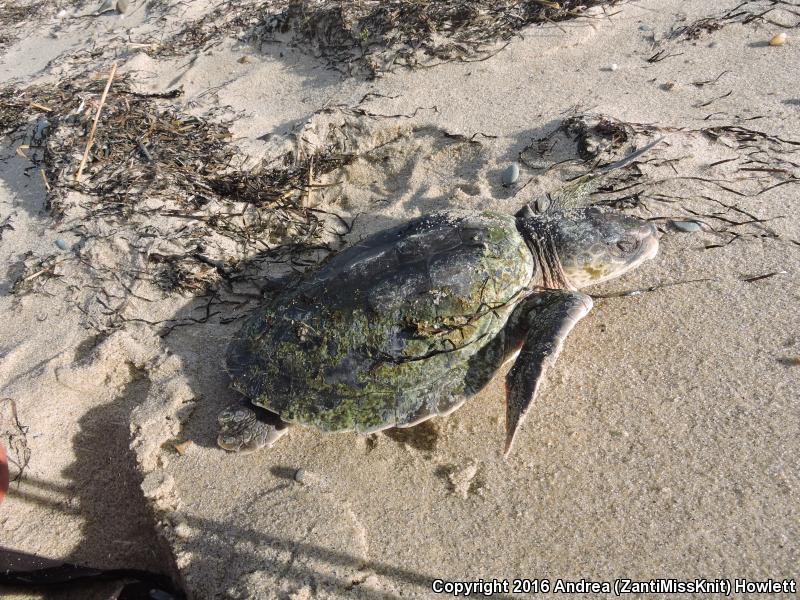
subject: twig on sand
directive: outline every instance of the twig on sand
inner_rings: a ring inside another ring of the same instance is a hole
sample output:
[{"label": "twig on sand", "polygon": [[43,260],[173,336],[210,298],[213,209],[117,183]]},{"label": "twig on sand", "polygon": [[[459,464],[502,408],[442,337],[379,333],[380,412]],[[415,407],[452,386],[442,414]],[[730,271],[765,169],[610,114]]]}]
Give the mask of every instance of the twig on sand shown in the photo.
[{"label": "twig on sand", "polygon": [[86,162],[93,143],[96,130],[100,115],[103,107],[113,79],[115,75],[117,67],[117,63],[115,62],[112,67],[109,77],[99,103],[83,156],[75,176],[75,180],[80,180]]},{"label": "twig on sand", "polygon": [[775,271],[759,275],[752,276],[746,277],[741,278],[741,281],[750,283],[773,277],[773,276],[787,274],[787,271],[783,270]]},{"label": "twig on sand", "polygon": [[590,296],[594,299],[604,299],[613,298],[634,296],[659,290],[663,288],[679,285],[711,281],[715,278],[701,278],[699,279],[685,280],[665,283],[652,286],[646,288],[622,291],[603,294],[593,294]]},{"label": "twig on sand", "polygon": [[[716,278],[698,278],[700,279],[683,280],[659,284],[645,288],[621,291],[604,294],[591,294],[592,299],[605,299],[614,298],[635,296],[673,286],[712,281]],[[745,277],[741,277],[740,281],[750,283],[772,277],[778,275],[786,274],[786,271],[775,271],[759,275]]]}]

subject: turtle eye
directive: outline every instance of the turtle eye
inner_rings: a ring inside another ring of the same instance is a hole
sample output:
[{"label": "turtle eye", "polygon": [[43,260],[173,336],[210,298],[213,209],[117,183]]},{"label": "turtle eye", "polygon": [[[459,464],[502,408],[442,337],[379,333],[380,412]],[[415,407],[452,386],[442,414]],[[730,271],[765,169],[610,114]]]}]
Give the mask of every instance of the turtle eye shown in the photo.
[{"label": "turtle eye", "polygon": [[635,247],[635,243],[628,239],[622,239],[616,243],[617,248],[622,252],[627,254],[633,251]]}]

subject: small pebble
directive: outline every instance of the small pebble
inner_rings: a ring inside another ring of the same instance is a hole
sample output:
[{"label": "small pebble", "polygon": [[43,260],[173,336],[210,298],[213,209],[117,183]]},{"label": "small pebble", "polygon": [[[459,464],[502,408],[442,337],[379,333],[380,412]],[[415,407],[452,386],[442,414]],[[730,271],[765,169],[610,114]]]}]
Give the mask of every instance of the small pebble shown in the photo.
[{"label": "small pebble", "polygon": [[614,63],[613,63],[609,66],[609,70],[612,71],[617,71],[619,68],[618,64]]},{"label": "small pebble", "polygon": [[543,213],[549,208],[550,204],[550,200],[547,196],[543,196],[536,199],[535,203],[536,211],[539,213]]},{"label": "small pebble", "polygon": [[128,0],[117,0],[116,6],[116,10],[121,14],[126,12],[128,8]]},{"label": "small pebble", "polygon": [[520,172],[518,163],[513,163],[503,171],[501,179],[504,186],[508,186],[512,185],[518,181]]},{"label": "small pebble", "polygon": [[781,32],[773,37],[772,38],[769,43],[770,46],[781,46],[787,43],[787,35],[785,32]]},{"label": "small pebble", "polygon": [[676,88],[676,83],[673,81],[664,82],[661,86],[662,89],[666,91],[671,91]]},{"label": "small pebble", "polygon": [[294,480],[299,483],[303,483],[306,479],[306,474],[307,476],[306,470],[302,468],[300,468],[295,471],[294,476]]},{"label": "small pebble", "polygon": [[55,242],[56,246],[60,249],[64,251],[67,251],[70,247],[68,243],[64,240],[59,238]]},{"label": "small pebble", "polygon": [[679,231],[688,233],[692,233],[703,230],[701,226],[698,222],[694,221],[671,221],[672,226]]},{"label": "small pebble", "polygon": [[40,118],[37,122],[34,131],[33,135],[35,140],[40,140],[43,136],[46,130],[50,126],[49,121],[45,118]]}]

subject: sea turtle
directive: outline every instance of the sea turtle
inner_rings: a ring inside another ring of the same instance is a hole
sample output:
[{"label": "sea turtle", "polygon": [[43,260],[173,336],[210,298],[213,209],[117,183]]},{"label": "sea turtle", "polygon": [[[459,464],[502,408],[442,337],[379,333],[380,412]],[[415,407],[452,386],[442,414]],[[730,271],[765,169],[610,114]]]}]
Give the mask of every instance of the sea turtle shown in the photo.
[{"label": "sea turtle", "polygon": [[[478,392],[506,361],[517,358],[506,379],[506,455],[549,366],[555,361],[570,330],[592,309],[592,299],[577,289],[617,277],[656,255],[658,247],[657,229],[650,223],[605,207],[557,208],[538,215],[527,205],[514,216],[488,211],[447,211],[424,216],[374,234],[341,252],[317,270],[305,275],[300,283],[253,312],[229,346],[226,363],[234,388],[266,411],[243,404],[227,408],[220,416],[219,445],[228,450],[250,450],[276,442],[290,424],[310,425],[327,432],[352,431],[367,433],[393,427],[410,427],[432,417],[449,414]],[[626,164],[650,146],[605,170]]]}]

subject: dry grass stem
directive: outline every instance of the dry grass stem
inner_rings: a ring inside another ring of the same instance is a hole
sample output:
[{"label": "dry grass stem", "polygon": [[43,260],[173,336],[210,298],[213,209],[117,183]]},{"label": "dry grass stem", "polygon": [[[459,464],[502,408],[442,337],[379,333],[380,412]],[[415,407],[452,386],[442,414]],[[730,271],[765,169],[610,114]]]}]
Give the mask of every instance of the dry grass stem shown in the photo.
[{"label": "dry grass stem", "polygon": [[117,63],[115,62],[112,67],[110,74],[99,103],[83,156],[75,176],[75,179],[79,181],[82,175],[92,145],[94,141],[97,125],[110,88],[117,69]]}]

